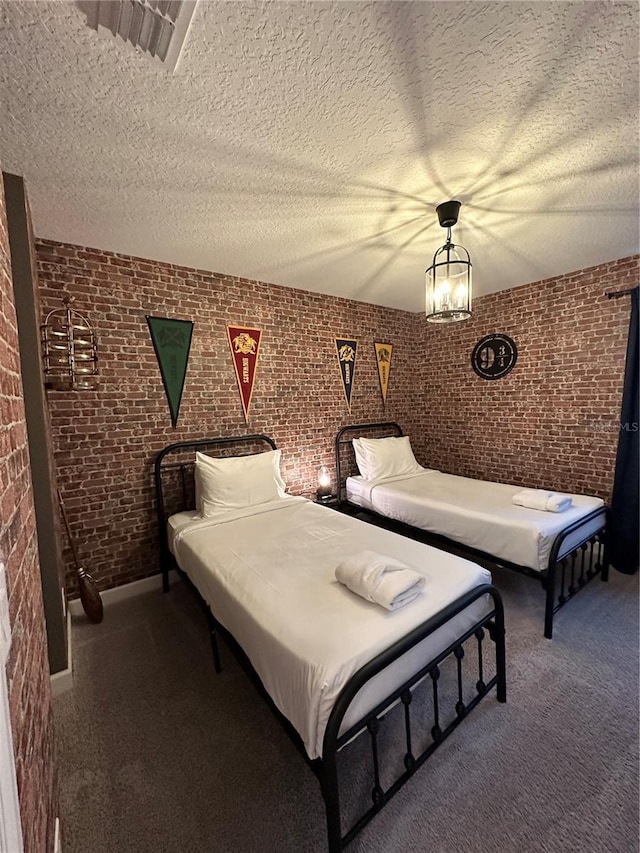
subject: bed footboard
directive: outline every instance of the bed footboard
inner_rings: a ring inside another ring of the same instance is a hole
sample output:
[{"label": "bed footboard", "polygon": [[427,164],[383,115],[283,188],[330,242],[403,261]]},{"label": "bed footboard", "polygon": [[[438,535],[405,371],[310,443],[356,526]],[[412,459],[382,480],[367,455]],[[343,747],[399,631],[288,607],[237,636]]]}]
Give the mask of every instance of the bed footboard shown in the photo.
[{"label": "bed footboard", "polygon": [[[603,506],[570,525],[560,533],[554,542],[549,558],[548,567],[542,579],[542,584],[546,594],[545,603],[544,637],[549,639],[553,636],[553,615],[594,578],[599,575],[604,582],[608,580],[608,561],[606,543],[606,531],[610,508]],[[585,531],[585,538],[566,553],[559,557],[567,540],[576,536],[580,539],[581,530]],[[594,522],[601,521],[601,525],[594,531]]]},{"label": "bed footboard", "polygon": [[[376,657],[355,673],[338,696],[325,729],[322,758],[309,759],[300,736],[275,705],[239,643],[209,614],[210,625],[224,637],[235,656],[299,752],[317,776],[325,803],[329,853],[343,853],[345,847],[371,820],[494,687],[498,702],[506,703],[506,667],[504,611],[500,594],[493,585],[484,584],[475,588]],[[427,662],[413,675],[347,731],[341,732],[342,722],[351,704],[361,689],[387,667],[484,595],[490,599],[490,610],[439,654]],[[344,833],[338,762],[338,753],[357,735],[365,736],[369,736],[372,770],[371,805],[363,814],[351,821],[351,827]],[[404,769],[385,790],[381,777],[385,770],[380,742],[387,722],[386,715],[398,704],[402,718],[402,756],[396,755]],[[422,707],[413,714],[415,690],[420,682],[426,682],[431,699],[431,717],[426,716]],[[452,659],[455,674],[445,690],[442,685],[444,666]],[[428,744],[418,749],[418,738],[427,729]],[[484,648],[488,637],[494,648],[493,656]],[[214,645],[215,669],[219,672],[220,661]]]},{"label": "bed footboard", "polygon": [[[505,637],[503,605],[498,591],[492,585],[483,585],[473,590],[364,666],[351,678],[338,697],[328,721],[324,739],[322,760],[312,763],[320,781],[326,808],[329,853],[340,853],[354,837],[383,807],[495,685],[498,702],[506,702]],[[401,656],[482,596],[488,596],[492,602],[491,610],[435,658],[427,663],[361,720],[340,734],[342,722],[350,705],[363,686]],[[372,805],[343,833],[337,757],[339,750],[364,729],[369,735],[373,781],[371,792]],[[402,764],[405,768],[385,790],[381,781],[382,770],[378,739],[386,715],[396,703],[401,703],[404,727]],[[412,716],[413,690],[423,679],[427,679],[432,696],[432,721],[429,744],[417,753],[414,726],[426,720]],[[457,688],[453,692],[454,706],[451,717],[447,717],[439,690],[442,663],[451,656],[455,661]],[[487,634],[495,646],[495,675],[485,681],[483,644]],[[465,692],[465,672],[462,661],[475,658],[473,693],[471,698]],[[465,655],[464,645],[470,639],[476,646],[476,655]]]}]

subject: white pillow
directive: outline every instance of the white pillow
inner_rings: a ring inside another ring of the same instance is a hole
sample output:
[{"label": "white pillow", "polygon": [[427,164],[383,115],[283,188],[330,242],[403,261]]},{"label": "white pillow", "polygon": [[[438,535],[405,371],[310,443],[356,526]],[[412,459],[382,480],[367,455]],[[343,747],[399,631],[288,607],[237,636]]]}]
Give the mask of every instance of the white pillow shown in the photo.
[{"label": "white pillow", "polygon": [[365,459],[366,479],[371,480],[385,479],[390,477],[414,474],[424,470],[417,462],[413,453],[408,436],[377,439],[360,438],[360,452],[364,454]]},{"label": "white pillow", "polygon": [[361,439],[357,438],[352,440],[352,443],[355,455],[357,466],[361,476],[366,479],[369,479],[367,473],[367,461],[366,454],[361,444]]},{"label": "white pillow", "polygon": [[244,508],[285,497],[285,485],[280,473],[280,462],[281,450],[277,450],[240,457],[215,458],[196,452],[195,476],[197,508],[202,517],[207,517],[231,510]]}]

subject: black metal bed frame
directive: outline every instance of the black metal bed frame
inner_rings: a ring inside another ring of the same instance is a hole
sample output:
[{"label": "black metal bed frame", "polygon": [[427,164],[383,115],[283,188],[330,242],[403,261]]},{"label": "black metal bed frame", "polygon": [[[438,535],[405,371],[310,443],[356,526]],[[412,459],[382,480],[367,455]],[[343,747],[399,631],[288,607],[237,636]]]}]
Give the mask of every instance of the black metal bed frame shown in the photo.
[{"label": "black metal bed frame", "polygon": [[[505,632],[503,606],[499,592],[493,585],[484,584],[475,588],[423,623],[363,666],[353,675],[337,697],[326,727],[321,758],[310,759],[296,730],[276,707],[246,655],[232,635],[218,622],[209,606],[193,587],[207,615],[216,673],[222,672],[217,636],[221,634],[319,781],[325,804],[329,853],[342,853],[344,848],[370,821],[484,697],[496,686],[497,701],[506,702]],[[341,732],[342,721],[354,698],[369,681],[476,601],[484,597],[490,602],[490,610],[434,658],[423,663],[419,670],[346,731]],[[188,506],[194,464],[193,458],[176,463],[164,463],[167,455],[197,450],[227,449],[242,443],[265,443],[275,450],[275,441],[264,435],[244,436],[176,443],[164,448],[156,457],[154,469],[160,544],[160,558],[164,592],[169,591],[169,569],[177,566],[168,548],[166,520],[171,511],[166,510],[163,476],[170,472],[179,479],[181,510]],[[364,730],[370,735],[373,783],[370,806],[344,833],[337,757],[339,752],[347,743]],[[386,713],[397,703],[401,704],[404,723],[403,770],[385,790],[382,785],[381,760],[378,738]],[[411,709],[414,690],[426,678],[431,688],[433,723],[429,731],[430,743],[418,752],[413,725],[426,720],[414,720]],[[442,662],[451,657],[454,661],[457,686],[450,719],[445,723],[439,686]],[[487,633],[495,648],[495,673],[486,681],[484,641]],[[463,666],[466,643],[476,646],[476,675],[472,677]]]},{"label": "black metal bed frame", "polygon": [[[605,506],[596,509],[564,528],[555,539],[551,549],[546,570],[539,571],[501,559],[491,554],[465,545],[441,534],[433,533],[387,517],[371,509],[362,507],[348,501],[345,484],[350,472],[357,470],[351,440],[365,433],[375,433],[379,438],[388,435],[403,436],[402,428],[395,421],[366,424],[348,425],[339,431],[335,440],[335,449],[338,502],[342,509],[363,515],[365,519],[377,525],[384,520],[384,525],[397,532],[446,550],[453,549],[470,559],[487,562],[493,566],[508,569],[538,580],[545,592],[544,637],[552,640],[554,614],[600,573],[601,581],[607,581],[609,569],[606,550],[606,529],[610,509]],[[570,551],[559,558],[562,547],[568,537],[598,518],[602,518],[602,526],[595,532],[590,534]],[[347,447],[351,448],[349,457],[348,472],[344,475],[343,453]],[[348,438],[344,437],[349,433],[358,433]]]}]

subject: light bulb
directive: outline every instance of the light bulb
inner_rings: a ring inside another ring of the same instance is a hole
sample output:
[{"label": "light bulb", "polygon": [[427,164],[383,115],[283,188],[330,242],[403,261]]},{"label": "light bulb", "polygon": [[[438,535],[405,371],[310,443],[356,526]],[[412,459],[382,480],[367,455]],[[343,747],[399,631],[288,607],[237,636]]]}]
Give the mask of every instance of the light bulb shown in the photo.
[{"label": "light bulb", "polygon": [[331,497],[331,476],[327,467],[323,466],[319,470],[318,477],[317,498],[325,501]]},{"label": "light bulb", "polygon": [[467,290],[466,285],[462,284],[457,287],[456,293],[456,305],[461,307],[465,306],[467,298]]},{"label": "light bulb", "polygon": [[450,297],[450,284],[448,280],[442,280],[438,289],[438,301],[440,306],[440,310],[445,310],[449,307]]}]

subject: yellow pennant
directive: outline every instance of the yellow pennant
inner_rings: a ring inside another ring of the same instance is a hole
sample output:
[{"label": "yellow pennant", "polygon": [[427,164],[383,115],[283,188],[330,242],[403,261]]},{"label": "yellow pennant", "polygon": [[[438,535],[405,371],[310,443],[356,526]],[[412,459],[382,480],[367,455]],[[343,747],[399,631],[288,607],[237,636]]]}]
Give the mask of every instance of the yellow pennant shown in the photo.
[{"label": "yellow pennant", "polygon": [[386,343],[374,343],[376,354],[381,391],[383,399],[383,403],[386,404],[387,391],[388,387],[393,345]]}]

